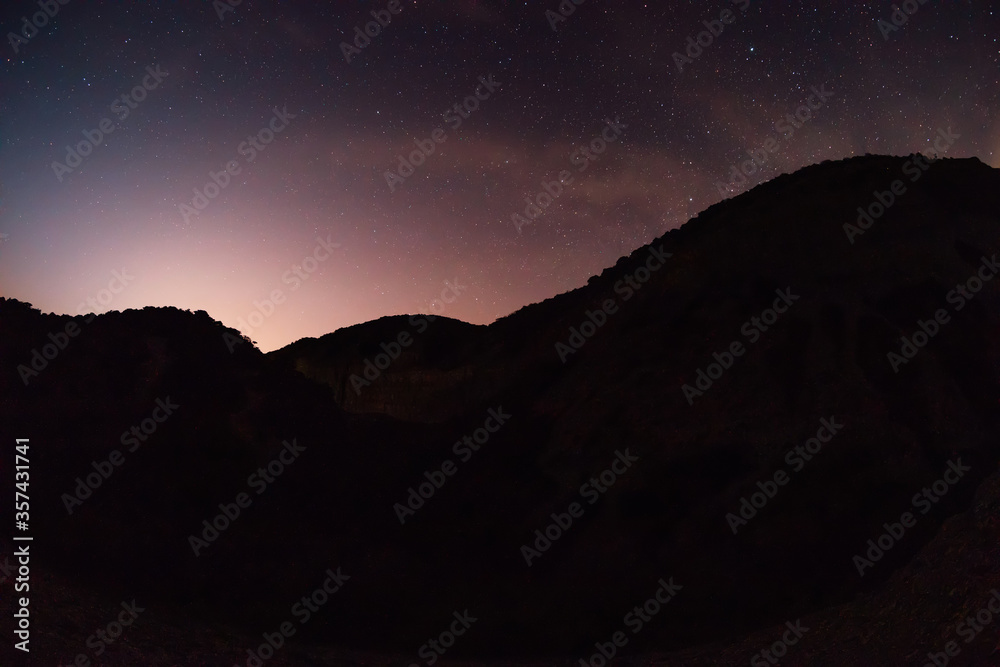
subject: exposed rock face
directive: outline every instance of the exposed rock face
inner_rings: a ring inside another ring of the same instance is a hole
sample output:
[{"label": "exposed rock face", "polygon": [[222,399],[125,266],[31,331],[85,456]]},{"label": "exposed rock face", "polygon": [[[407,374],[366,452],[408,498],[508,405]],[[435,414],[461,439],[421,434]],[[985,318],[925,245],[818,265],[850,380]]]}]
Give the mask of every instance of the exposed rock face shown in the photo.
[{"label": "exposed rock face", "polygon": [[[980,483],[997,472],[1000,387],[1000,281],[992,268],[1000,254],[1000,173],[975,160],[941,160],[923,171],[911,158],[865,157],[814,166],[776,179],[708,210],[591,279],[585,287],[527,307],[485,328],[440,318],[418,334],[409,317],[384,318],[264,355],[244,344],[231,355],[222,339],[224,328],[206,315],[154,308],[98,317],[25,388],[16,369],[69,318],[32,312],[17,302],[0,301],[3,422],[48,444],[38,448],[37,510],[49,566],[89,581],[112,578],[164,605],[190,602],[256,632],[269,629],[327,568],[340,565],[354,578],[303,634],[313,640],[414,650],[457,610],[470,609],[480,620],[452,655],[553,652],[582,656],[623,627],[623,616],[672,577],[683,589],[630,641],[629,650],[674,649],[732,638],[867,595],[899,590],[889,602],[919,605],[919,585],[885,588],[894,571],[931,583],[944,566],[914,567],[923,553],[986,564],[996,555],[981,510],[955,534],[940,532],[945,519],[970,508]],[[182,407],[70,516],[61,496],[166,394]],[[193,556],[188,537],[247,486],[247,475],[278,454],[282,440],[294,437],[307,449],[200,557]],[[914,651],[958,612],[922,607],[923,615],[900,618]],[[356,393],[351,380],[404,330],[415,340]],[[878,558],[856,559],[908,510],[916,522]],[[447,459],[458,469],[400,521],[410,490],[435,477]],[[854,230],[859,214],[888,193],[897,178],[906,189],[884,212]],[[511,416],[474,450],[464,439],[487,427],[491,409]],[[913,500],[941,478],[949,481],[933,502]],[[995,506],[996,478],[980,493],[976,508]],[[582,512],[566,529],[545,529],[568,515],[574,502]],[[819,651],[803,642],[801,655],[818,657]]]}]

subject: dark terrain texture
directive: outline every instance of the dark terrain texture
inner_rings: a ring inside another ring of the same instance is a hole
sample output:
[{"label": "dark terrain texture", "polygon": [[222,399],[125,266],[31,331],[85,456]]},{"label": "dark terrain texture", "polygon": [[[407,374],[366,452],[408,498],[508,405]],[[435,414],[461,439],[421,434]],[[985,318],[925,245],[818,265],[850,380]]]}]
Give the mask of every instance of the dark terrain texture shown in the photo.
[{"label": "dark terrain texture", "polygon": [[[106,665],[246,665],[247,651],[292,617],[291,605],[321,585],[328,567],[351,577],[265,665],[427,664],[417,651],[465,609],[478,619],[444,656],[444,661],[579,665],[620,630],[629,638],[618,654],[629,664],[702,665],[747,663],[798,618],[810,629],[781,662],[785,665],[921,665],[952,640],[962,648],[952,665],[1000,665],[1000,615],[968,644],[955,629],[1000,587],[1000,280],[988,279],[969,299],[948,296],[1000,254],[1000,173],[974,159],[941,159],[911,182],[904,157],[867,156],[807,167],[719,204],[593,277],[581,288],[529,306],[487,327],[427,316],[389,317],[297,342],[267,355],[208,315],[161,307],[76,318],[81,332],[25,386],[19,369],[72,319],[0,298],[0,408],[3,484],[13,497],[14,437],[31,439],[32,590],[33,628],[31,661],[11,649],[12,578],[0,583],[4,636],[0,664],[70,664],[78,652]],[[87,646],[87,637],[133,599],[148,610],[99,658]],[[917,523],[860,577],[853,558],[909,510]],[[843,228],[898,178],[908,190],[852,244]],[[735,535],[726,516],[782,469],[791,478]],[[243,491],[253,502],[196,557],[188,541]],[[63,498],[117,448],[125,461],[69,515]],[[895,373],[887,357],[941,308],[950,319]],[[683,588],[635,634],[622,622],[625,614],[654,595],[662,578]],[[393,508],[450,459],[457,469],[403,524]],[[575,501],[584,513],[527,566],[521,551]],[[179,407],[132,453],[119,439],[167,397]],[[735,340],[746,350],[691,403],[683,391]],[[258,495],[247,481],[293,439],[305,450]],[[579,489],[626,451],[637,460],[590,505]],[[785,453],[815,436],[823,420],[844,425],[800,470],[788,464]],[[615,311],[564,363],[556,349],[609,299]],[[358,392],[352,382],[403,331],[414,343]],[[511,416],[465,461],[452,445],[484,424],[491,409]],[[921,514],[911,500],[958,461],[969,469]],[[786,312],[753,339],[743,325],[775,304],[776,292],[795,295]],[[653,251],[672,256],[636,289],[622,287]],[[12,503],[0,502],[0,526],[13,526]],[[15,548],[5,527],[1,559]]]}]

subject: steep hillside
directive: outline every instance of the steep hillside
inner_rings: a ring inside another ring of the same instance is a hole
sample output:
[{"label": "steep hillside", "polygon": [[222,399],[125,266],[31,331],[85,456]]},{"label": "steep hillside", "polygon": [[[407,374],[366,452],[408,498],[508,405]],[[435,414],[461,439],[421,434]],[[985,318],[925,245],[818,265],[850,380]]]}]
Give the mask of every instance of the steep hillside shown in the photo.
[{"label": "steep hillside", "polygon": [[[952,564],[973,568],[967,580],[994,586],[997,487],[1000,333],[1000,173],[975,160],[942,160],[922,170],[919,158],[866,156],[802,169],[711,208],[568,293],[527,307],[485,328],[418,315],[383,318],[263,355],[204,313],[149,309],[96,316],[25,386],[21,369],[71,318],[39,313],[14,300],[0,301],[0,416],[10,437],[32,437],[33,508],[39,563],[65,582],[107,582],[107,594],[142,598],[257,637],[288,619],[291,605],[339,567],[351,577],[294,639],[309,644],[414,653],[466,608],[478,620],[446,656],[589,656],[619,630],[628,638],[623,654],[688,650],[715,656],[799,617],[824,619],[821,631],[805,637],[788,664],[839,664],[808,640],[849,643],[863,632],[857,618],[898,619],[892,647],[869,635],[863,654],[915,660],[927,637],[947,636],[960,606],[988,599],[988,591],[965,589],[958,600],[932,586]],[[70,514],[64,497],[167,398],[179,406]],[[190,540],[243,491],[253,500],[218,537],[196,549]],[[304,448],[267,485],[249,480],[293,442]],[[904,192],[864,229],[846,227],[890,192],[897,178]],[[668,588],[676,595],[646,621],[626,613]],[[995,643],[982,639],[951,664],[981,664]]]}]

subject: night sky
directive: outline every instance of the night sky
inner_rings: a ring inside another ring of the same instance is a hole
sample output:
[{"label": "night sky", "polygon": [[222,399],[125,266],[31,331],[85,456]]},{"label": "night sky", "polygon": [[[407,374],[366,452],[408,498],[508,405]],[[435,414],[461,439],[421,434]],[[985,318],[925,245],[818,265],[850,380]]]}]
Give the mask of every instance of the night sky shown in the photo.
[{"label": "night sky", "polygon": [[[1000,7],[991,2],[903,2],[914,13],[896,27],[890,2],[620,2],[585,0],[563,18],[558,1],[397,0],[393,2],[128,2],[47,1],[59,10],[19,39],[26,17],[42,12],[37,2],[4,0],[0,90],[0,294],[31,302],[44,312],[73,313],[159,306],[201,310],[249,335],[264,351],[386,315],[429,311],[481,324],[585,283],[588,277],[723,198],[808,164],[867,153],[931,152],[939,129],[959,134],[948,157],[975,157],[1000,168]],[[372,11],[392,21],[355,49],[356,28],[374,21]],[[419,150],[415,141],[434,153],[416,155],[413,174],[399,160]],[[753,173],[726,191],[738,163]],[[83,143],[78,161],[67,152]]]}]

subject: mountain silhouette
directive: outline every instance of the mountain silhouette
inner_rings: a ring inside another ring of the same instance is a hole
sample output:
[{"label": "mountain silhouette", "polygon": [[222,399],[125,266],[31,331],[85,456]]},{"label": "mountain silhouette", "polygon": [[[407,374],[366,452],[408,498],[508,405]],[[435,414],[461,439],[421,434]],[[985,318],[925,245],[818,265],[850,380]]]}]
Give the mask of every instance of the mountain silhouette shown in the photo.
[{"label": "mountain silhouette", "polygon": [[[3,471],[15,468],[14,438],[30,438],[33,626],[44,639],[32,657],[67,664],[83,652],[100,664],[240,664],[287,620],[296,629],[264,664],[289,665],[344,661],[510,660],[570,664],[606,653],[687,665],[744,663],[788,636],[786,665],[922,664],[953,640],[960,649],[951,665],[1000,664],[995,623],[967,643],[956,628],[963,617],[987,606],[1000,583],[1000,440],[1000,262],[1000,172],[976,160],[910,157],[861,156],[809,166],[720,203],[617,262],[581,286],[481,327],[423,313],[384,317],[263,354],[245,337],[202,312],[153,307],[91,316],[48,315],[17,299],[0,299],[0,421],[4,424]],[[98,657],[87,638],[133,600],[146,610]],[[338,589],[303,622],[294,605],[329,581]],[[0,610],[10,619],[17,595],[11,577],[0,583]],[[3,502],[0,524],[14,526],[13,505]],[[452,627],[454,645],[427,647]],[[22,545],[5,538],[1,561]]]}]

